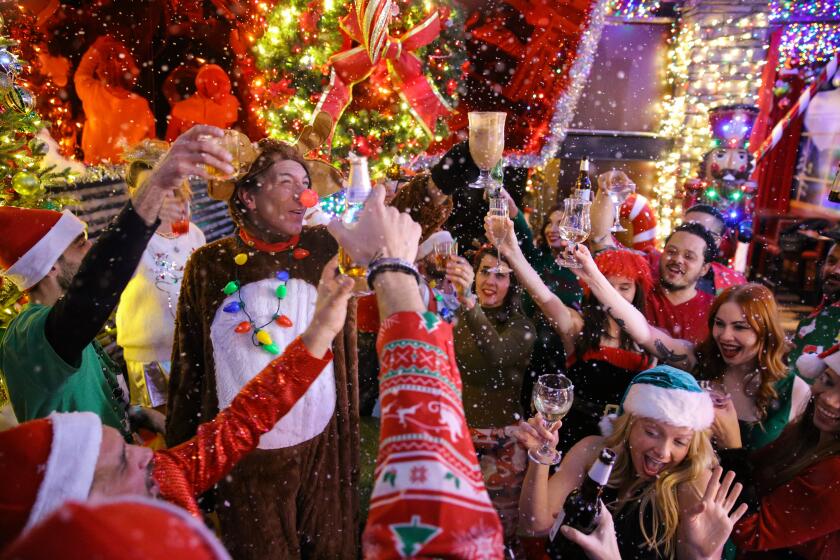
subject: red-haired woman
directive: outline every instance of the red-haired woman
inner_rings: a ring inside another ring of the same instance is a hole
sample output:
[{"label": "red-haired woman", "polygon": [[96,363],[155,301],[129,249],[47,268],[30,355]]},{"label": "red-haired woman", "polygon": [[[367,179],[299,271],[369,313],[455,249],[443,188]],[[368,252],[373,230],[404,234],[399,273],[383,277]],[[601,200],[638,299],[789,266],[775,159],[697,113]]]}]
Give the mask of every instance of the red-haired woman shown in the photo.
[{"label": "red-haired woman", "polygon": [[[574,383],[575,395],[572,411],[564,422],[565,427],[561,434],[561,448],[566,449],[585,436],[599,433],[598,423],[609,405],[618,405],[626,388],[635,375],[651,366],[653,359],[634,342],[615,320],[606,313],[598,298],[586,289],[581,311],[567,306],[551,291],[527,261],[514,237],[509,235],[501,247],[502,254],[507,259],[517,278],[561,336],[567,357],[567,374]],[[615,249],[603,252],[596,259],[597,266],[624,300],[640,312],[644,312],[645,295],[651,290],[652,279],[646,258],[630,250]],[[488,236],[493,235],[488,227]]]},{"label": "red-haired woman", "polygon": [[[697,348],[688,341],[677,339],[650,325],[642,314],[625,300],[599,270],[586,248],[578,245],[574,255],[584,266],[577,272],[604,306],[607,313],[641,346],[660,360],[694,373],[696,377],[716,384],[716,419],[712,431],[721,447],[761,448],[776,439],[787,424],[803,410],[810,396],[808,384],[788,370],[782,358],[785,350],[785,338],[772,292],[757,283],[726,288],[715,300],[709,312],[709,335]],[[731,429],[733,418],[737,418],[740,430]]]}]

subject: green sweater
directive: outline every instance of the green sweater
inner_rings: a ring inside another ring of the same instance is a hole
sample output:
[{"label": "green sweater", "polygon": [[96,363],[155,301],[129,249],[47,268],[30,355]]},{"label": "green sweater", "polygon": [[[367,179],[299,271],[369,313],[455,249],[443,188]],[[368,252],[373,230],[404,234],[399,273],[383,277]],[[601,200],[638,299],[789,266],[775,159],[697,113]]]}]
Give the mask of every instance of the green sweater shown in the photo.
[{"label": "green sweater", "polygon": [[535,340],[533,324],[519,312],[511,313],[502,308],[483,308],[476,304],[469,312],[462,306],[456,313],[457,322],[454,333],[455,354],[463,385],[462,397],[468,426],[472,428],[499,428],[516,423],[516,415],[522,415],[519,399],[523,378]]},{"label": "green sweater", "polygon": [[66,363],[54,350],[45,336],[45,322],[51,308],[40,304],[32,304],[25,308],[10,324],[0,344],[0,369],[4,373],[16,417],[21,422],[48,416],[52,411],[63,412],[88,411],[96,413],[102,420],[104,424],[125,432],[122,422],[124,406],[115,398],[113,387],[118,387],[115,372],[116,367],[96,342],[90,344],[83,350],[80,362],[75,364]]}]

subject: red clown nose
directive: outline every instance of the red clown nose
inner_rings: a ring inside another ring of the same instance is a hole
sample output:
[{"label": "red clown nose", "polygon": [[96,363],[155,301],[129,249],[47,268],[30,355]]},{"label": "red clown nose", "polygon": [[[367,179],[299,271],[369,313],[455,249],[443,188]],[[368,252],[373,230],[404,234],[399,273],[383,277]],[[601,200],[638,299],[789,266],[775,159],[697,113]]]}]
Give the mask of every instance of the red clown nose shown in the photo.
[{"label": "red clown nose", "polygon": [[300,203],[306,208],[310,208],[315,206],[318,202],[318,196],[314,191],[310,189],[306,189],[300,194],[299,199]]}]

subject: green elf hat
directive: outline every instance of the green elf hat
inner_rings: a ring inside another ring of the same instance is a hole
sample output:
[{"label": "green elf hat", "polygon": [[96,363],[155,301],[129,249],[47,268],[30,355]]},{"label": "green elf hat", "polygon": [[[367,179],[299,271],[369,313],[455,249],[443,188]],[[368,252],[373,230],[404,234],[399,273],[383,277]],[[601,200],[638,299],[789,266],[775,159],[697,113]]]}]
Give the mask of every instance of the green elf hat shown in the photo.
[{"label": "green elf hat", "polygon": [[[710,427],[714,418],[714,411],[711,399],[707,392],[702,389],[692,375],[682,370],[666,365],[660,365],[636,374],[625,392],[619,410],[619,416],[627,412],[641,417],[650,418],[673,426],[690,428],[694,430],[704,430]],[[602,432],[606,437],[612,433],[612,423],[617,415],[607,415],[599,423]]]}]

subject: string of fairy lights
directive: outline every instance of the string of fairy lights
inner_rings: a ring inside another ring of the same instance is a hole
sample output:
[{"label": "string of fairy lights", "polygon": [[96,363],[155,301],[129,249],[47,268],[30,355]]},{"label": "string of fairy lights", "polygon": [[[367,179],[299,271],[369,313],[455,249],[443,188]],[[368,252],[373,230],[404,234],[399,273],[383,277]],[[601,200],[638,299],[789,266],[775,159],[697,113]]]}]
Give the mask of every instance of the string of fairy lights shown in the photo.
[{"label": "string of fairy lights", "polygon": [[657,177],[653,190],[652,204],[659,217],[658,235],[664,239],[681,220],[681,205],[675,203],[680,188],[687,180],[696,176],[698,167],[705,153],[714,147],[708,120],[709,109],[719,105],[756,104],[760,86],[760,79],[766,57],[765,53],[768,22],[767,14],[760,12],[736,19],[732,18],[708,19],[701,22],[681,22],[670,41],[665,81],[672,93],[665,96],[661,105],[660,135],[674,139],[673,149],[656,163]]},{"label": "string of fairy lights", "polygon": [[817,63],[824,63],[831,59],[840,47],[840,3],[836,0],[772,0],[770,8],[770,21],[775,24],[785,24],[780,47],[779,66],[811,66]]}]

